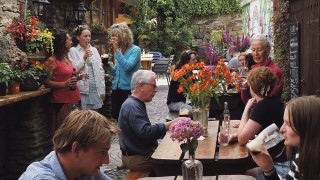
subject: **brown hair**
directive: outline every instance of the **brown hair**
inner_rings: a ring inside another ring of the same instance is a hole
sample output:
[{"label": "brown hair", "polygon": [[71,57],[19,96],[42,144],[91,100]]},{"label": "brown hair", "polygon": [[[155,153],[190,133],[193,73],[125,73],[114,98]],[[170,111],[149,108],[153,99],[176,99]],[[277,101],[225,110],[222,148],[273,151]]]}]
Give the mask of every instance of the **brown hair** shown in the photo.
[{"label": "brown hair", "polygon": [[277,79],[274,73],[270,68],[266,67],[258,67],[251,70],[248,77],[248,82],[252,91],[261,97],[265,97],[269,96],[277,81]]},{"label": "brown hair", "polygon": [[91,31],[89,26],[87,25],[79,25],[78,27],[74,29],[73,34],[72,40],[73,44],[74,47],[78,45],[79,44],[79,40],[75,37],[82,35],[81,34],[84,30],[88,30]]},{"label": "brown hair", "polygon": [[191,56],[192,54],[197,55],[197,53],[195,51],[191,50],[186,50],[181,53],[181,57],[179,61],[176,64],[176,68],[174,69],[181,69],[183,65],[188,64],[191,58]]},{"label": "brown hair", "polygon": [[120,130],[114,123],[107,119],[102,115],[95,111],[91,110],[78,110],[76,109],[70,113],[62,124],[57,130],[54,135],[53,140],[54,149],[58,152],[62,153],[70,151],[73,143],[78,142],[82,149],[86,150],[93,145],[103,140],[104,138],[109,137],[113,134],[120,135]]},{"label": "brown hair", "polygon": [[[286,104],[286,106],[289,116],[289,121],[294,132],[296,132],[300,137],[300,144],[297,149],[299,153],[298,164],[299,170],[303,177],[303,179],[320,179],[320,132],[318,128],[320,127],[320,97],[314,96],[304,96],[293,99]],[[293,154],[293,147],[287,147],[287,155],[290,160]]]}]

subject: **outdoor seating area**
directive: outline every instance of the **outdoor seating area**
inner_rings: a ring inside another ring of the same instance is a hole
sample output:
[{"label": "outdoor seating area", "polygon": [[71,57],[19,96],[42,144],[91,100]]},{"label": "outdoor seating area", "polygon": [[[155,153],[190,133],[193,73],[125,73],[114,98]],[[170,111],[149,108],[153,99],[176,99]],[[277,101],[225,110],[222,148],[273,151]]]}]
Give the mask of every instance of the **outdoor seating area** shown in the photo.
[{"label": "outdoor seating area", "polygon": [[320,131],[316,131],[320,124],[320,54],[320,27],[319,0],[274,0],[270,1],[250,0],[163,0],[159,1],[147,0],[0,0],[0,134],[0,180],[58,179],[127,180],[199,180],[310,179],[320,179]]}]

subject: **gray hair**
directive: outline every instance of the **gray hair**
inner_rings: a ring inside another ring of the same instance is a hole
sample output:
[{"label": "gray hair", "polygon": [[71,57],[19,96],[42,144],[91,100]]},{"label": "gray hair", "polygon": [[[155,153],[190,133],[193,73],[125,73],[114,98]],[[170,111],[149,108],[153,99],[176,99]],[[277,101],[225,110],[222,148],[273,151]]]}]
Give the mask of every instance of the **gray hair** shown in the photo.
[{"label": "gray hair", "polygon": [[269,41],[265,36],[261,35],[255,35],[257,36],[253,36],[251,39],[251,43],[254,41],[262,41],[263,43],[263,47],[270,51],[271,50],[271,46]]},{"label": "gray hair", "polygon": [[123,23],[113,24],[110,28],[111,35],[112,34],[117,34],[119,39],[120,39],[121,43],[125,44],[125,45],[127,48],[131,46],[133,43],[133,34],[132,32],[126,23],[122,22]]},{"label": "gray hair", "polygon": [[155,78],[156,78],[156,74],[153,72],[149,70],[139,70],[135,72],[132,77],[131,84],[131,92],[135,92],[137,89],[140,83],[149,83],[149,82],[152,77]]}]

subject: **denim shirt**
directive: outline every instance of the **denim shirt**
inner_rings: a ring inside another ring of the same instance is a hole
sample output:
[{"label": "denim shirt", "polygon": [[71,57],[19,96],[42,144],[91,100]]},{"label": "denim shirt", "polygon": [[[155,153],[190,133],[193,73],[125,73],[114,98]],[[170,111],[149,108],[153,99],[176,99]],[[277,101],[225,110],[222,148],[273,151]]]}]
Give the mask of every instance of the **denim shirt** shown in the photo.
[{"label": "denim shirt", "polygon": [[144,155],[149,154],[155,150],[158,145],[157,139],[163,138],[166,133],[166,131],[164,123],[158,123],[153,125],[151,124],[147,114],[146,109],[145,103],[138,99],[130,95],[123,104],[119,114],[118,125],[121,130],[122,135],[119,141],[120,145],[120,149],[128,152],[133,153]]},{"label": "denim shirt", "polygon": [[138,46],[132,45],[123,55],[120,51],[113,55],[115,56],[116,62],[115,66],[108,73],[114,77],[112,84],[112,89],[115,90],[119,90],[117,89],[124,90],[131,90],[131,85],[130,85],[133,73],[140,69],[141,65],[141,50]]},{"label": "denim shirt", "polygon": [[[47,155],[42,161],[36,162],[33,163],[28,166],[26,170],[19,178],[19,180],[41,180],[45,179],[56,180],[67,180],[64,173],[62,168],[58,159],[55,151],[53,151]],[[88,176],[82,175],[77,179],[80,180],[112,180],[100,170],[96,176]]]}]

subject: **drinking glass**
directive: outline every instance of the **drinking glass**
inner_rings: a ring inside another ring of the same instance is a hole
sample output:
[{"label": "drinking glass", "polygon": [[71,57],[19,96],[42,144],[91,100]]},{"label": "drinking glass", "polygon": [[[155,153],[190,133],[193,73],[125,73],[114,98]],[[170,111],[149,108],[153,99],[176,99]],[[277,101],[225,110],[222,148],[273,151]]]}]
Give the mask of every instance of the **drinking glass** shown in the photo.
[{"label": "drinking glass", "polygon": [[227,126],[220,126],[220,146],[226,146],[228,145],[229,129]]}]

